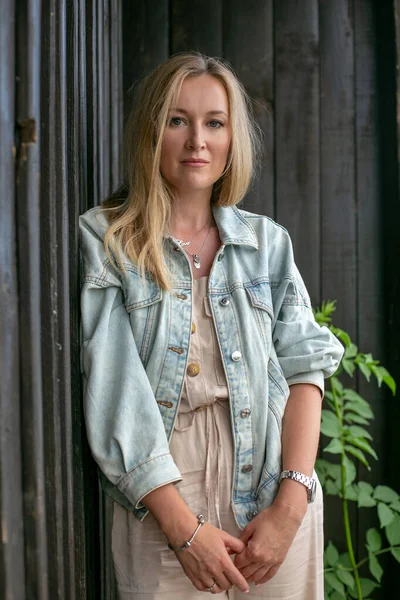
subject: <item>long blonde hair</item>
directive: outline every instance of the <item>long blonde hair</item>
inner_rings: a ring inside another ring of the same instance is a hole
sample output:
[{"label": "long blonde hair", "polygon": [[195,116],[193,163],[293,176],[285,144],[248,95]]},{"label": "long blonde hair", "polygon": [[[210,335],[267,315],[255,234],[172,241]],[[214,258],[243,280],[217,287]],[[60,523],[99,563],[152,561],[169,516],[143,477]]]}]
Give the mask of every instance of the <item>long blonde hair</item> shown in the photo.
[{"label": "long blonde hair", "polygon": [[114,265],[124,269],[123,255],[136,264],[143,277],[147,272],[163,289],[172,290],[172,276],[164,255],[163,237],[168,230],[174,199],[173,191],[159,171],[163,139],[170,108],[177,101],[184,78],[207,74],[213,76],[223,84],[228,96],[231,130],[231,145],[228,160],[223,174],[213,186],[212,202],[220,206],[235,206],[246,194],[256,170],[256,163],[261,145],[261,132],[256,122],[249,97],[228,63],[217,58],[208,57],[197,52],[175,54],[160,65],[141,82],[136,99],[127,121],[125,183],[102,204],[109,226],[104,241],[107,254]]}]

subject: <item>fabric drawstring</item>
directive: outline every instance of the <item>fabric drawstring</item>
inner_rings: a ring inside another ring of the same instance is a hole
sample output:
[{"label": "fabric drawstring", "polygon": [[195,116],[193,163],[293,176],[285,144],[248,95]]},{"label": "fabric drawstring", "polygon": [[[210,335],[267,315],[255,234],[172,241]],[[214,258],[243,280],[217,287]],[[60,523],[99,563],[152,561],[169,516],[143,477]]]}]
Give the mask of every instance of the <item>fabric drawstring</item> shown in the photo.
[{"label": "fabric drawstring", "polygon": [[[181,413],[180,416],[187,415],[191,417],[189,423],[183,427],[176,427],[177,431],[186,431],[193,426],[196,417],[199,412],[206,410],[206,429],[205,433],[206,439],[206,455],[205,478],[205,496],[207,504],[207,520],[210,521],[210,505],[212,501],[212,494],[214,486],[214,496],[216,516],[218,527],[222,529],[219,504],[220,498],[220,485],[222,458],[222,438],[220,418],[218,408],[223,407],[229,402],[228,398],[215,398],[214,402],[198,406],[192,411]],[[212,485],[212,453],[211,448],[217,447],[217,476],[215,486]],[[212,433],[215,430],[217,438],[213,445]]]}]

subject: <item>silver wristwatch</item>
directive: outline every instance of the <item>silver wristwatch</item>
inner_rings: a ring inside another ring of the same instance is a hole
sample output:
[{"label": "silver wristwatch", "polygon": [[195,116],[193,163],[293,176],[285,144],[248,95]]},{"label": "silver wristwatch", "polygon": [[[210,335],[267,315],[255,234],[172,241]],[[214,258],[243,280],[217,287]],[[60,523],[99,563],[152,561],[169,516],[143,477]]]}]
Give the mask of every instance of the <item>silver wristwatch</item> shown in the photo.
[{"label": "silver wristwatch", "polygon": [[286,478],[294,480],[304,485],[307,489],[308,503],[312,503],[315,499],[316,493],[316,480],[306,475],[296,471],[288,470],[283,470],[280,476],[280,481]]}]

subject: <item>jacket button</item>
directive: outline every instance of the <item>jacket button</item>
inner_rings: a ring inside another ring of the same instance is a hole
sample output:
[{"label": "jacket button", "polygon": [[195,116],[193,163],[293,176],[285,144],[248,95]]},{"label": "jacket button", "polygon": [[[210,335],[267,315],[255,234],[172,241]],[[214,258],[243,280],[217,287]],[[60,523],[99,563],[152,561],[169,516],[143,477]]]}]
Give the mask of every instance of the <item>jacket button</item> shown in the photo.
[{"label": "jacket button", "polygon": [[258,510],[254,509],[250,510],[249,510],[247,514],[247,519],[250,521],[258,515]]},{"label": "jacket button", "polygon": [[194,377],[198,375],[200,371],[200,366],[194,363],[192,363],[188,365],[187,370],[187,374],[192,377]]},{"label": "jacket button", "polygon": [[241,360],[242,356],[241,352],[239,351],[234,351],[231,356],[232,360],[236,362]]},{"label": "jacket button", "polygon": [[242,418],[246,418],[250,416],[251,412],[252,411],[248,408],[241,410],[241,412],[240,414]]},{"label": "jacket button", "polygon": [[185,300],[187,299],[187,295],[185,294],[176,294],[176,297],[180,299]]},{"label": "jacket button", "polygon": [[224,306],[228,306],[230,303],[230,299],[227,297],[223,297],[220,301],[220,303]]},{"label": "jacket button", "polygon": [[247,464],[242,467],[242,472],[244,473],[248,473],[252,471],[253,469],[252,465],[251,464]]}]

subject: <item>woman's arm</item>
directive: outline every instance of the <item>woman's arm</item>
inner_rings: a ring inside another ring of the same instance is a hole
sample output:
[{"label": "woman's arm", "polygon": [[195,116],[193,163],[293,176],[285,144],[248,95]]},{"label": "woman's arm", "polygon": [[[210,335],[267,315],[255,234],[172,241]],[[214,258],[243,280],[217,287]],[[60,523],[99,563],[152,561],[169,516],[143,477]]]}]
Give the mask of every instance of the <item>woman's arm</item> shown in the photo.
[{"label": "woman's arm", "polygon": [[[286,556],[304,516],[307,510],[307,490],[304,485],[292,480],[286,479],[281,482],[279,491],[272,505],[261,512],[243,531],[241,539],[246,545],[245,550],[235,558],[235,564],[248,582],[253,581],[259,584],[264,583],[275,575]],[[290,386],[290,394],[284,414],[282,429],[282,449],[283,469],[295,470],[310,476],[312,475],[318,446],[321,414],[321,389],[315,385],[298,383]]]}]

